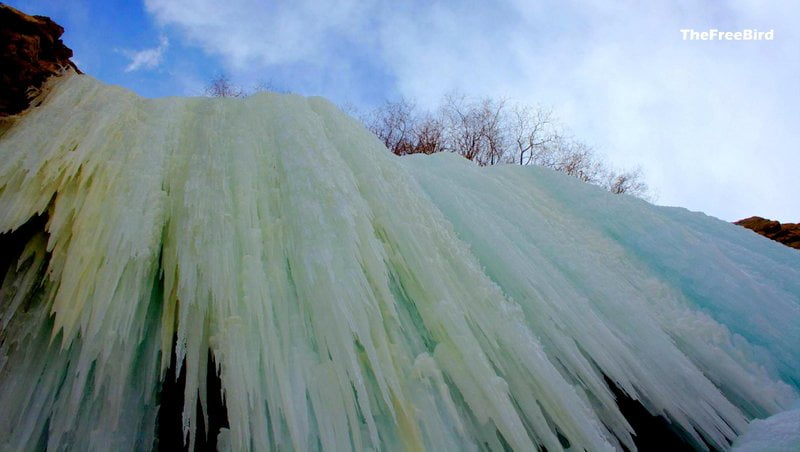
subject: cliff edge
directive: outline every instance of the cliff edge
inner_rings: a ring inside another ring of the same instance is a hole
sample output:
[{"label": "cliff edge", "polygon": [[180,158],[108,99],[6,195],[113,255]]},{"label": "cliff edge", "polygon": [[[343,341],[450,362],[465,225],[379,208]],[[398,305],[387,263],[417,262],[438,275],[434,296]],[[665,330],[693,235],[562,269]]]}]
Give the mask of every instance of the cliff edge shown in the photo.
[{"label": "cliff edge", "polygon": [[745,227],[754,231],[759,234],[793,248],[800,249],[800,224],[792,223],[786,223],[782,224],[777,221],[771,220],[756,216],[754,216],[737,221],[736,220],[735,224]]},{"label": "cliff edge", "polygon": [[60,38],[64,31],[62,27],[47,17],[28,15],[10,6],[0,3],[0,42],[0,67],[4,68],[0,74],[0,118],[16,114],[25,110],[29,105],[31,99],[48,77],[59,74],[66,68],[70,67],[79,72],[78,68],[70,59],[73,54],[72,50],[65,46]]}]

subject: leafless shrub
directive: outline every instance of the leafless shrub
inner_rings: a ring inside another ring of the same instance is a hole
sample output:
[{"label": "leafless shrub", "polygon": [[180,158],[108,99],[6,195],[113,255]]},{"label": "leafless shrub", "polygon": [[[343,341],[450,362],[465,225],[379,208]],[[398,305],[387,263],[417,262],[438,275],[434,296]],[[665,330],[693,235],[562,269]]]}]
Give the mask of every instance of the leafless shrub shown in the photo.
[{"label": "leafless shrub", "polygon": [[485,98],[478,101],[472,101],[460,94],[452,93],[446,96],[440,109],[447,137],[446,144],[447,150],[458,153],[468,159],[474,161],[481,166],[492,165],[506,161],[507,145],[508,140],[505,117],[505,100],[496,101],[489,98]]},{"label": "leafless shrub", "polygon": [[207,96],[214,97],[243,97],[245,94],[243,90],[239,87],[234,85],[225,74],[220,74],[207,85],[205,92]]},{"label": "leafless shrub", "polygon": [[611,171],[607,174],[607,178],[605,188],[615,194],[628,194],[646,199],[651,197],[648,186],[642,179],[641,169],[637,168],[630,171],[625,171],[618,173]]},{"label": "leafless shrub", "polygon": [[552,111],[539,107],[533,108],[526,105],[516,104],[513,109],[509,125],[510,132],[514,147],[514,162],[520,165],[532,164],[536,158],[542,159],[547,146],[551,145],[557,135],[553,129],[554,123]]},{"label": "leafless shrub", "polygon": [[489,97],[475,100],[459,93],[450,93],[444,97],[436,113],[419,113],[414,103],[404,99],[394,102],[387,102],[363,119],[368,128],[379,137],[390,151],[397,155],[421,153],[429,154],[444,151],[456,153],[482,166],[509,163],[543,166],[566,174],[588,183],[600,186],[616,194],[625,193],[648,198],[648,187],[642,180],[641,169],[618,172],[608,167],[591,146],[562,131],[551,110],[519,104],[511,105],[504,99],[496,100]]}]

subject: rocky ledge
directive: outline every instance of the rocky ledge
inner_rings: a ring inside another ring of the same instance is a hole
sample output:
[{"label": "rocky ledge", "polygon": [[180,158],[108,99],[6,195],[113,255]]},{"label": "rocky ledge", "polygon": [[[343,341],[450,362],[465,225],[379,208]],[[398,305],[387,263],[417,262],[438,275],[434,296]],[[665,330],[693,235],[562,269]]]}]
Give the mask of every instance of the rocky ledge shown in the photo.
[{"label": "rocky ledge", "polygon": [[66,68],[78,69],[70,59],[73,54],[72,50],[65,46],[60,38],[65,30],[49,18],[42,16],[30,16],[0,2],[0,65],[3,69],[0,73],[0,118],[21,112],[29,106],[31,97],[36,93],[48,77],[59,74]]},{"label": "rocky ledge", "polygon": [[786,223],[782,224],[777,221],[771,220],[756,216],[737,221],[734,223],[752,230],[761,235],[784,244],[793,248],[800,249],[800,224],[792,223]]}]

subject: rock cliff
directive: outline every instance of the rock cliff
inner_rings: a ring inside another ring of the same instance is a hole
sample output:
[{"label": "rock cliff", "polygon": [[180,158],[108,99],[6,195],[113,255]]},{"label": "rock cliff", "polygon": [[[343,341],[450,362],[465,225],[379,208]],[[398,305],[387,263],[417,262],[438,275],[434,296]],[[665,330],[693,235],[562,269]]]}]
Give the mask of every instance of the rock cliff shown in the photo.
[{"label": "rock cliff", "polygon": [[761,235],[784,244],[793,248],[800,249],[800,224],[792,223],[786,223],[782,224],[777,221],[771,220],[756,216],[755,216],[736,221],[735,224],[745,227],[754,231]]},{"label": "rock cliff", "polygon": [[21,112],[29,106],[30,100],[48,77],[58,74],[66,68],[78,69],[70,59],[73,53],[60,39],[65,29],[47,17],[28,15],[0,2],[0,65],[3,69],[0,73],[0,118]]}]

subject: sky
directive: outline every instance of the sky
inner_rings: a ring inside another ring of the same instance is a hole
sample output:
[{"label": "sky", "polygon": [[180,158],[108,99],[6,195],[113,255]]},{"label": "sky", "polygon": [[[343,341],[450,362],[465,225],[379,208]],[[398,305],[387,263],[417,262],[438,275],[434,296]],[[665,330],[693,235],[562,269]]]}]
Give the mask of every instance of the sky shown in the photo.
[{"label": "sky", "polygon": [[[388,100],[410,99],[423,108],[435,108],[444,94],[454,91],[549,107],[574,136],[592,145],[613,168],[641,168],[657,204],[684,207],[730,221],[757,215],[785,222],[800,222],[800,0],[748,0],[602,1],[598,0],[414,1],[343,0],[334,2],[307,0],[284,1],[244,0],[21,0],[5,2],[30,14],[48,15],[67,29],[63,38],[80,70],[105,82],[120,85],[146,97],[202,95],[208,82],[222,73],[247,90],[263,85],[276,90],[323,96],[342,106],[366,111]],[[773,32],[773,40],[684,40],[682,30],[735,32],[750,29]]]}]

